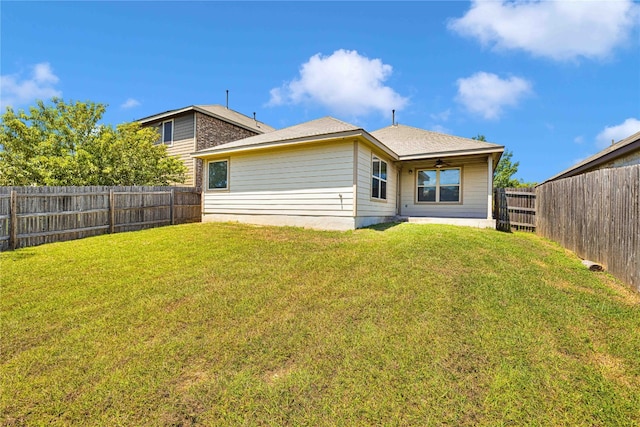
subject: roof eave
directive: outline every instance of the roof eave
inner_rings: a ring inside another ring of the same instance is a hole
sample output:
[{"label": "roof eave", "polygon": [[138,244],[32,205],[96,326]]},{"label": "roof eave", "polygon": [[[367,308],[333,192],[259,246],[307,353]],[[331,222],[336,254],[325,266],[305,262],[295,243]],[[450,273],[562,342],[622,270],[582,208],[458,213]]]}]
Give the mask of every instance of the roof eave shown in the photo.
[{"label": "roof eave", "polygon": [[192,110],[195,106],[189,106],[180,109],[172,110],[150,116],[145,117],[137,120],[136,121],[142,124],[150,123],[151,122],[164,119],[172,116],[181,114],[188,111]]},{"label": "roof eave", "polygon": [[239,146],[226,148],[221,148],[215,147],[197,152],[191,153],[192,157],[203,159],[215,156],[252,152],[270,148],[296,146],[310,143],[344,139],[356,137],[363,137],[367,140],[366,132],[361,129],[346,131],[312,136],[295,138],[281,141],[259,143],[246,146]]},{"label": "roof eave", "polygon": [[639,138],[627,144],[611,151],[603,153],[599,153],[570,168],[564,170],[539,184],[540,185],[560,179],[567,178],[577,175],[596,167],[614,160],[640,148],[640,136]]},{"label": "roof eave", "polygon": [[399,158],[400,161],[404,161],[426,159],[431,159],[445,157],[451,157],[465,155],[492,154],[496,153],[501,155],[504,151],[504,146],[499,146],[494,148],[474,149],[464,150],[460,150],[437,152],[432,152],[416,154],[406,155],[400,155]]}]

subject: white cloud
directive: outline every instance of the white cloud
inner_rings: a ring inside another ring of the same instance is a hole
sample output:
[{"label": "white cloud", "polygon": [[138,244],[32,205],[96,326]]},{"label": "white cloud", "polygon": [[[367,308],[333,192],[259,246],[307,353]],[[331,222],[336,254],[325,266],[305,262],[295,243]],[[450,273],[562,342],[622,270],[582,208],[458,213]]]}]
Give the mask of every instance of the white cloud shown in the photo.
[{"label": "white cloud", "polygon": [[32,70],[30,78],[22,79],[19,74],[5,75],[0,76],[0,106],[4,109],[7,105],[12,107],[24,105],[37,99],[46,100],[53,97],[60,97],[62,92],[54,87],[59,81],[59,78],[55,75],[49,63],[45,62],[34,65]]},{"label": "white cloud", "polygon": [[598,148],[602,149],[612,144],[612,141],[617,142],[640,131],[640,120],[633,118],[628,118],[623,123],[616,125],[607,127],[596,136],[596,143]]},{"label": "white cloud", "polygon": [[574,139],[574,143],[579,144],[585,143],[584,142],[584,137],[582,136],[576,136]]},{"label": "white cloud", "polygon": [[495,74],[483,72],[478,72],[467,78],[462,78],[457,80],[458,92],[456,100],[473,113],[481,116],[487,119],[496,119],[500,117],[504,108],[507,107],[516,106],[522,98],[532,92],[532,84],[528,81],[522,78],[513,76],[506,79],[502,79]]},{"label": "white cloud", "polygon": [[130,109],[138,106],[142,104],[137,100],[133,98],[128,98],[124,103],[120,105],[120,108],[123,109]]},{"label": "white cloud", "polygon": [[33,72],[34,80],[39,83],[44,85],[45,84],[55,84],[59,82],[59,78],[54,74],[51,68],[50,64],[45,62],[46,63],[40,63],[35,65]]},{"label": "white cloud", "polygon": [[430,114],[430,116],[433,120],[440,121],[446,121],[450,118],[451,111],[452,110],[448,109],[441,112],[437,113]]},{"label": "white cloud", "polygon": [[639,21],[640,6],[629,0],[599,1],[576,1],[556,0],[534,1],[527,0],[511,1],[488,1],[474,0],[471,7],[464,16],[449,23],[449,28],[462,35],[476,37],[484,46],[494,46],[499,49],[522,49],[536,56],[547,57],[556,60],[571,60],[579,57],[590,58],[604,58],[611,54],[614,48],[626,41]]},{"label": "white cloud", "polygon": [[322,105],[335,113],[349,115],[355,117],[366,115],[373,111],[378,111],[385,115],[389,115],[392,109],[401,110],[408,102],[408,98],[402,97],[391,88],[383,84],[393,72],[392,65],[385,64],[379,59],[370,59],[361,55],[356,50],[352,51],[341,49],[328,56],[317,54],[313,56],[301,66],[299,76],[281,87],[272,89],[270,93],[270,100],[267,105],[273,106],[287,104],[299,104],[306,103]]}]

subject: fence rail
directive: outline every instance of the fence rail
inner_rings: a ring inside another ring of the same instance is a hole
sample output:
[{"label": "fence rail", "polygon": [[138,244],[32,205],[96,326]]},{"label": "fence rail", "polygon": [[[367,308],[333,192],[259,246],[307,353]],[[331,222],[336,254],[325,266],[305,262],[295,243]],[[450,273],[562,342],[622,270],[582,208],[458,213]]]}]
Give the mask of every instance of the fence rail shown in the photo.
[{"label": "fence rail", "polygon": [[640,291],[640,164],[626,167],[599,170],[543,184],[537,188],[538,207],[537,232],[571,250],[581,257],[601,264],[611,273]]},{"label": "fence rail", "polygon": [[143,187],[0,187],[0,250],[7,250],[60,241],[76,239],[108,233],[131,231],[160,226],[190,222],[197,222],[201,220],[201,195],[199,189],[192,187]]},{"label": "fence rail", "polygon": [[535,231],[536,223],[536,194],[534,188],[496,188],[494,191],[494,216],[496,220],[496,229],[503,231],[511,231],[512,229],[526,231]]}]

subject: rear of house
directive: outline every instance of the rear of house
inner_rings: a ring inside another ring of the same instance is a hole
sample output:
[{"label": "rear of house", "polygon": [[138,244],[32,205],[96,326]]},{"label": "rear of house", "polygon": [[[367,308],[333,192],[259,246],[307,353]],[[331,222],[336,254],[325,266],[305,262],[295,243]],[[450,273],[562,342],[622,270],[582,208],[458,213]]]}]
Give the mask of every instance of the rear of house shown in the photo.
[{"label": "rear of house", "polygon": [[[425,155],[413,153],[405,160],[381,140],[390,137],[382,135],[380,140],[363,129],[330,117],[327,117],[269,133],[255,136],[197,152],[194,156],[205,161],[208,173],[204,180],[203,221],[235,221],[259,224],[302,226],[323,229],[353,229],[396,219],[400,216],[431,218],[433,222],[445,221],[480,226],[495,226],[491,219],[491,179],[494,162],[501,154],[503,147],[474,141],[469,152],[461,153],[459,149]],[[423,140],[419,147],[425,149]]]}]

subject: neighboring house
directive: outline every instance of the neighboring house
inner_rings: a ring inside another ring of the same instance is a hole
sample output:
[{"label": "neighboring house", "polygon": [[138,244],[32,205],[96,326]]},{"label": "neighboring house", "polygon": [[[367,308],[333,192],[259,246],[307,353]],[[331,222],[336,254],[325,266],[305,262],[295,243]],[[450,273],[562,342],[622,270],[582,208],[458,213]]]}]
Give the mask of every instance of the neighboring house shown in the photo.
[{"label": "neighboring house", "polygon": [[156,127],[160,135],[158,143],[166,144],[168,153],[179,157],[188,169],[186,185],[202,187],[202,161],[191,156],[193,152],[240,139],[273,131],[273,128],[263,123],[220,105],[195,105],[187,107],[168,111],[138,120],[141,125],[147,127]]},{"label": "neighboring house", "polygon": [[268,133],[251,137],[195,152],[193,156],[206,162],[203,198],[203,221],[235,221],[258,224],[302,226],[323,229],[353,229],[396,219],[400,216],[427,222],[440,222],[487,227],[496,227],[492,215],[492,200],[493,172],[504,150],[503,146],[428,131],[401,125],[395,125],[370,133],[361,128],[330,117],[326,117]]},{"label": "neighboring house", "polygon": [[540,184],[574,176],[599,169],[614,168],[633,165],[640,164],[640,131],[618,142],[613,144],[605,149],[550,178]]}]

